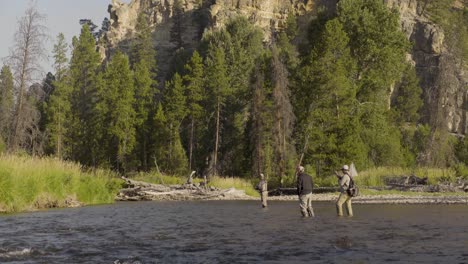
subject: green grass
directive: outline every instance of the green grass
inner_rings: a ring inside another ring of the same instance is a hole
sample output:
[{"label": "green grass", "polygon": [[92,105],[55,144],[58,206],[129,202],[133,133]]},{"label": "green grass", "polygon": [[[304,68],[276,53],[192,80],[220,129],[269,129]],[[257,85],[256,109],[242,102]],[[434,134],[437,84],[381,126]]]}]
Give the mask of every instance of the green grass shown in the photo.
[{"label": "green grass", "polygon": [[[259,195],[258,191],[254,190],[253,183],[248,180],[240,178],[226,177],[212,177],[208,185],[221,189],[228,189],[232,187],[240,190],[244,190],[246,194],[251,196],[258,197]],[[182,184],[186,183],[188,177],[183,177],[170,175],[166,175],[155,172],[148,173],[140,173],[130,178],[139,181],[147,182],[157,184],[164,184],[168,185],[177,184]],[[198,178],[194,178],[193,181],[195,183],[199,183],[203,181],[202,179]]]},{"label": "green grass", "polygon": [[468,193],[460,192],[446,192],[442,193],[438,192],[415,192],[409,191],[387,190],[379,190],[365,189],[361,189],[360,191],[360,195],[393,195],[414,196],[438,196],[442,197],[449,196],[456,196],[463,197],[468,196]]},{"label": "green grass", "polygon": [[425,167],[412,168],[390,167],[379,167],[377,168],[373,168],[360,172],[359,171],[359,176],[355,178],[356,183],[361,186],[373,186],[380,187],[385,186],[385,178],[390,177],[398,177],[414,175],[421,178],[428,177],[428,183],[431,185],[437,184],[439,182],[443,182],[447,181],[451,182],[455,180],[455,171],[450,169],[424,168]]},{"label": "green grass", "polygon": [[247,195],[255,197],[259,197],[259,193],[254,188],[253,184],[249,181],[245,179],[232,177],[213,177],[210,181],[209,185],[222,189],[234,188],[240,190],[244,190]]},{"label": "green grass", "polygon": [[[155,184],[162,184],[171,185],[182,184],[186,183],[188,177],[182,177],[178,176],[161,174],[156,172],[150,172],[146,173],[139,173],[131,178],[131,179]],[[196,182],[195,178],[193,182]]]},{"label": "green grass", "polygon": [[17,212],[50,207],[62,207],[66,205],[66,200],[74,199],[87,205],[91,204],[112,203],[117,192],[121,185],[121,180],[116,177],[112,172],[104,170],[82,171],[79,164],[51,158],[40,158],[24,156],[4,155],[0,155],[0,211],[7,212]]}]

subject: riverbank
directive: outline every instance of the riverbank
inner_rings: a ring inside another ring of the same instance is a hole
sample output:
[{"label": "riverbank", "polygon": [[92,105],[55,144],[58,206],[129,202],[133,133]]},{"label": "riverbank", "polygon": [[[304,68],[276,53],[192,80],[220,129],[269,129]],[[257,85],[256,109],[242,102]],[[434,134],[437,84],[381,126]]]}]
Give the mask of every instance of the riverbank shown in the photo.
[{"label": "riverbank", "polygon": [[[436,195],[427,193],[421,194],[380,194],[376,193],[371,195],[361,195],[352,199],[353,203],[360,204],[468,204],[468,195],[457,195],[453,194],[447,195],[436,194]],[[334,202],[338,199],[339,193],[322,193],[320,194],[312,194],[312,202]],[[215,197],[206,199],[207,200],[258,200],[260,203],[260,198],[248,196],[243,197],[239,196],[233,198],[228,196]],[[282,196],[269,196],[268,201],[297,201],[298,199],[297,195],[284,195]]]},{"label": "riverbank", "polygon": [[[353,203],[360,204],[468,204],[468,195],[461,195],[449,194],[445,195],[441,194],[432,194],[428,193],[420,194],[382,194],[377,193],[370,195],[361,195],[352,199]],[[326,194],[313,194],[312,201],[332,202],[335,202],[339,195],[338,193]],[[269,200],[276,201],[290,201],[299,199],[294,194],[289,196],[273,196],[269,197]]]},{"label": "riverbank", "polygon": [[[172,185],[153,184],[124,178],[126,182],[126,188],[122,189],[116,197],[116,201],[159,201],[163,200],[180,201],[203,200],[260,200],[258,197],[247,195],[245,191],[234,188],[223,189],[190,184]],[[468,204],[468,193],[429,193],[386,191],[364,190],[364,194],[357,197],[353,198],[353,202],[359,204]],[[333,193],[314,193],[312,199],[316,201],[333,202],[337,200],[339,193],[335,192]],[[269,201],[294,201],[298,199],[296,195],[284,195],[280,196],[269,196]]]}]

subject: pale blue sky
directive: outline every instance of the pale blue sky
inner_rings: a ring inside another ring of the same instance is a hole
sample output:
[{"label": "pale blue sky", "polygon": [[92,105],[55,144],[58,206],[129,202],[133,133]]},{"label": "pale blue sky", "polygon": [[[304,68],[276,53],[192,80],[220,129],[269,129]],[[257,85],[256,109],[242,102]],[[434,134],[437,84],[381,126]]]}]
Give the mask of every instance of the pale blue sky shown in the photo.
[{"label": "pale blue sky", "polygon": [[[59,32],[65,33],[66,41],[70,44],[73,36],[78,36],[80,31],[79,19],[88,18],[92,20],[96,25],[101,26],[102,21],[105,17],[109,17],[107,9],[112,0],[36,0],[38,10],[47,16],[46,25],[49,30],[50,39],[46,46],[48,55],[50,56],[53,45]],[[9,49],[13,44],[13,37],[17,27],[17,20],[22,17],[27,6],[30,0],[0,0],[0,61],[5,57],[9,55]],[[52,60],[48,61],[41,64],[44,65],[44,71],[51,71]],[[130,0],[122,0],[122,2],[130,3]],[[0,68],[3,63],[0,62]]]}]

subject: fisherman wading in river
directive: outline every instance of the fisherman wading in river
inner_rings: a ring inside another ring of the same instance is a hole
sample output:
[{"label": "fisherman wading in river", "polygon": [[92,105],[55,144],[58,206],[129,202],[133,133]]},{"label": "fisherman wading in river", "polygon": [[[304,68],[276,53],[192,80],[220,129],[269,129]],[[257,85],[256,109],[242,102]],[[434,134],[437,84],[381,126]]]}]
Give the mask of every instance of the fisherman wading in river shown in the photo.
[{"label": "fisherman wading in river", "polygon": [[338,182],[340,187],[340,191],[341,193],[336,203],[337,213],[338,216],[343,216],[343,211],[342,206],[345,202],[348,215],[349,216],[353,216],[353,212],[351,202],[352,196],[348,195],[348,190],[350,186],[351,181],[352,181],[351,177],[349,173],[349,167],[348,165],[344,165],[341,170],[343,174],[344,175],[340,175],[336,170],[335,173],[338,178]]},{"label": "fisherman wading in river", "polygon": [[315,217],[314,212],[312,206],[312,194],[313,184],[312,177],[304,172],[304,167],[299,165],[298,169],[297,182],[297,191],[299,198],[300,206],[303,217]]},{"label": "fisherman wading in river", "polygon": [[268,194],[267,181],[265,178],[264,174],[260,174],[261,179],[259,183],[258,184],[256,189],[260,192],[261,196],[262,207],[265,208],[267,207],[267,200]]}]

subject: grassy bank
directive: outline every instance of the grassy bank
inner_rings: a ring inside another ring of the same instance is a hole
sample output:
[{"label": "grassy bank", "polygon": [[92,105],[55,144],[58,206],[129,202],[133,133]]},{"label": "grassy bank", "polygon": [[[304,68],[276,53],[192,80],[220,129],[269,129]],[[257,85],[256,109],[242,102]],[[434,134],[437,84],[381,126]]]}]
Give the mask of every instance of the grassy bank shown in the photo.
[{"label": "grassy bank", "polygon": [[[428,177],[428,184],[434,185],[440,182],[456,182],[456,172],[451,169],[425,168],[423,167],[413,168],[391,167],[378,167],[376,168],[371,168],[364,171],[359,171],[359,176],[355,178],[356,183],[362,187],[384,187],[387,181],[392,178],[405,177],[412,175],[414,175],[421,178]],[[337,179],[335,175],[330,175],[323,177],[317,177],[313,175],[314,183],[316,187],[330,187],[338,185]]]},{"label": "grassy bank", "polygon": [[43,158],[21,157],[9,155],[0,155],[0,211],[5,212],[15,212],[54,207],[63,207],[72,202],[78,202],[86,204],[91,204],[112,203],[121,183],[119,179],[111,172],[103,170],[97,170],[90,172],[83,172],[79,164],[57,160],[52,158]]},{"label": "grassy bank", "polygon": [[355,178],[357,183],[362,186],[379,186],[377,187],[385,186],[385,180],[389,178],[407,176],[414,175],[421,178],[428,177],[428,184],[433,185],[439,182],[454,182],[456,177],[455,176],[455,171],[450,169],[425,168],[421,167],[415,168],[387,167],[379,167],[377,168],[372,168],[365,171],[360,172],[358,177]]}]

